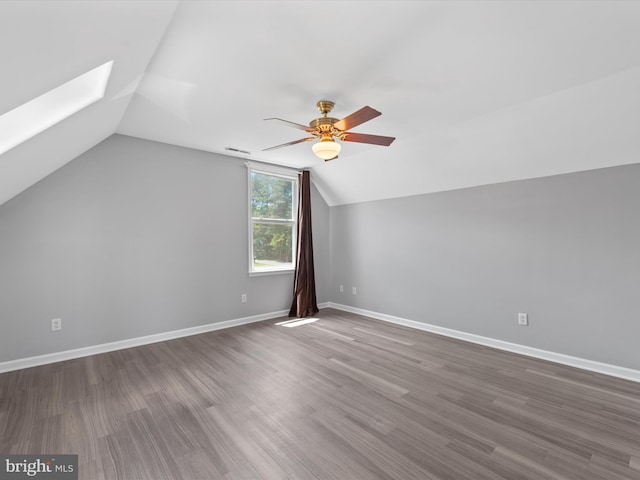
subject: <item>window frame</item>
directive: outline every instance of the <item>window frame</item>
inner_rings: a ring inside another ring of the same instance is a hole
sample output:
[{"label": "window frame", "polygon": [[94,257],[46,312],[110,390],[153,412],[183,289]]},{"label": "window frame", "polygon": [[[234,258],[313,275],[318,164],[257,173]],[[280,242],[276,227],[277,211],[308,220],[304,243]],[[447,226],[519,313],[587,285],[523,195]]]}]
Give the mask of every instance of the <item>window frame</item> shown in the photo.
[{"label": "window frame", "polygon": [[[296,260],[298,217],[298,193],[299,189],[298,172],[294,170],[263,165],[258,166],[247,163],[248,208],[248,254],[249,276],[259,276],[279,274],[289,274],[294,273]],[[253,193],[252,184],[252,173],[287,179],[292,182],[292,219],[269,219],[253,217],[252,200]],[[285,267],[260,268],[254,269],[253,238],[253,228],[255,223],[277,225],[291,225],[292,229],[292,264]]]}]

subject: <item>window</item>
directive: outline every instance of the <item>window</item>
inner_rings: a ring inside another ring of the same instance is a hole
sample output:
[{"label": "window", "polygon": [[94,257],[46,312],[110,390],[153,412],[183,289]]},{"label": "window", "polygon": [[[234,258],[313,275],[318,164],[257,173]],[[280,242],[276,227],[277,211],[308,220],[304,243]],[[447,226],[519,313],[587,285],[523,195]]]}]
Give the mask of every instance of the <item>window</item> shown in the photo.
[{"label": "window", "polygon": [[295,256],[297,225],[297,198],[298,182],[296,174],[286,173],[274,173],[270,170],[260,170],[249,167],[249,214],[250,218],[249,239],[250,252],[249,265],[249,274],[255,274],[293,271],[295,266]]}]

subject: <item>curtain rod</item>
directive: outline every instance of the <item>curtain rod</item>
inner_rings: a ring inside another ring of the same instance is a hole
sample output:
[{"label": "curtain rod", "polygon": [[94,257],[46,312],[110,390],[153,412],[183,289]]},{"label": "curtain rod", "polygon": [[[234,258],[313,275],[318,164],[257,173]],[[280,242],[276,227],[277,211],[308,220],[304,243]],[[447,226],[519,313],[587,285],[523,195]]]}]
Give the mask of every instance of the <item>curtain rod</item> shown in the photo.
[{"label": "curtain rod", "polygon": [[267,162],[258,160],[248,160],[244,163],[247,167],[251,167],[253,163],[254,164],[258,164],[263,165],[266,167],[270,167],[274,169],[285,169],[299,173],[300,173],[304,170],[296,167],[277,164]]}]

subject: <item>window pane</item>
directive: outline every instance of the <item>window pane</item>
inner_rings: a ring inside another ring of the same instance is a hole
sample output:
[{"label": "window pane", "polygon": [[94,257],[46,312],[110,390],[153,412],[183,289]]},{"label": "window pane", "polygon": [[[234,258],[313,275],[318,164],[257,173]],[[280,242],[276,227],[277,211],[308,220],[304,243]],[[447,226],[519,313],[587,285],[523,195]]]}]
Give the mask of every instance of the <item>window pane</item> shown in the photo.
[{"label": "window pane", "polygon": [[251,184],[252,192],[251,199],[252,217],[257,218],[292,219],[293,180],[285,178],[253,172],[251,174]]},{"label": "window pane", "polygon": [[260,223],[257,222],[253,224],[253,269],[289,267],[293,266],[292,250],[293,234],[293,225],[279,225]]}]

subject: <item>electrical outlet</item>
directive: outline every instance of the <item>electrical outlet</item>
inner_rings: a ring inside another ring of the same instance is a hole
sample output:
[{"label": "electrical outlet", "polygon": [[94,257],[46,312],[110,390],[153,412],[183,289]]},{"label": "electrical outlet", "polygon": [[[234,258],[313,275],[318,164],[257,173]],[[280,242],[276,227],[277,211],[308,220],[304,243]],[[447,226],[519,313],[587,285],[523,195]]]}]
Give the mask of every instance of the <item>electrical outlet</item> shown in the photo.
[{"label": "electrical outlet", "polygon": [[528,326],[528,314],[524,313],[518,313],[518,324],[522,326]]},{"label": "electrical outlet", "polygon": [[342,285],[340,285],[339,288],[340,293],[343,293],[344,291],[344,286]]},{"label": "electrical outlet", "polygon": [[52,319],[51,322],[51,331],[58,331],[62,329],[62,321],[59,317],[58,319]]},{"label": "electrical outlet", "polygon": [[352,294],[355,295],[356,295],[357,289],[356,291],[356,287],[352,287]]},{"label": "electrical outlet", "polygon": [[241,296],[241,301],[242,303],[246,303],[247,301],[247,295],[243,293]]}]

